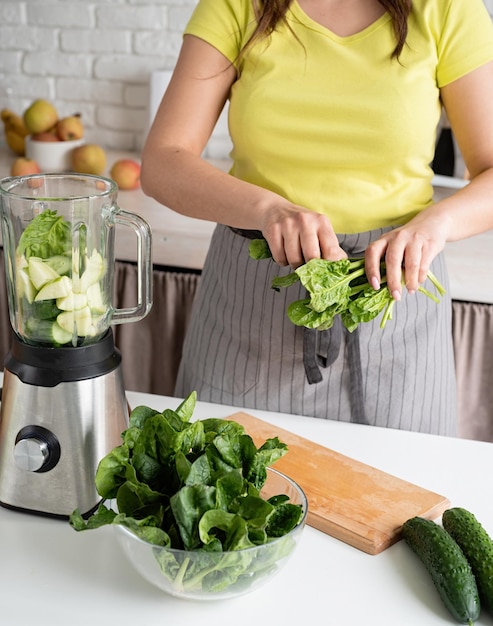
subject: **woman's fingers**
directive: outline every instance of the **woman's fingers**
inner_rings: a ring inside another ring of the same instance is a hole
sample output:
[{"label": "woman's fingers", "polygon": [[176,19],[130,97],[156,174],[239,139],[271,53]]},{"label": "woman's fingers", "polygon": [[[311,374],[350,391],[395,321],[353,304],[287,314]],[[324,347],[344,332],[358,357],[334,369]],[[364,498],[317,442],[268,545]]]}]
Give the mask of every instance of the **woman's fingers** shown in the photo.
[{"label": "woman's fingers", "polygon": [[284,266],[289,265],[296,268],[314,258],[324,258],[332,260],[338,260],[347,256],[345,252],[340,248],[337,238],[327,217],[310,211],[304,211],[298,210],[282,216],[278,221],[272,223],[265,229],[264,234],[269,244],[273,258],[279,265]]}]

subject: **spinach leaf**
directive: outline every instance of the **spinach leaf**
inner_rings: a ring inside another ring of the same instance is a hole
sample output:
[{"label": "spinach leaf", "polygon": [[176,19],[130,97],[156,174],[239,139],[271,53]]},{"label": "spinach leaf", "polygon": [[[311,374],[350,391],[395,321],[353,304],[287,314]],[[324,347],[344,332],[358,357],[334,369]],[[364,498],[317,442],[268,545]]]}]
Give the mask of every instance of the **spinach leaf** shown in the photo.
[{"label": "spinach leaf", "polygon": [[66,255],[71,254],[72,243],[71,226],[63,217],[58,215],[56,211],[46,210],[37,215],[27,226],[19,238],[18,251],[19,255],[25,255],[26,258],[33,256],[45,259],[57,255]]}]

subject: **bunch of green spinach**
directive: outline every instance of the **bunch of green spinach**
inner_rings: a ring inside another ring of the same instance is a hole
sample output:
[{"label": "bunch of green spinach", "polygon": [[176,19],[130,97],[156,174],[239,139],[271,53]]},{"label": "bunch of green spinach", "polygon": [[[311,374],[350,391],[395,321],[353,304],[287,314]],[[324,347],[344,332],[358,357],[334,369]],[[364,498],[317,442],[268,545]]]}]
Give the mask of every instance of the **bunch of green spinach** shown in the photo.
[{"label": "bunch of green spinach", "polygon": [[[385,262],[381,262],[381,284],[379,289],[375,289],[369,284],[365,274],[364,258],[331,261],[320,259],[312,259],[288,275],[274,278],[271,286],[278,291],[300,281],[307,291],[309,297],[292,302],[287,309],[288,318],[296,325],[312,329],[325,330],[331,328],[338,314],[344,326],[352,333],[360,323],[371,321],[383,312],[380,327],[384,328],[388,320],[391,320],[395,302],[386,286],[386,269]],[[263,238],[250,241],[249,250],[250,256],[256,260],[273,258],[267,243]],[[441,297],[445,294],[445,289],[430,270],[427,275]],[[419,285],[418,291],[439,304],[439,298],[424,287]],[[404,282],[404,273],[401,280]]]},{"label": "bunch of green spinach", "polygon": [[[162,572],[172,583],[175,589],[219,591],[241,581],[243,577],[252,583],[252,570],[262,575],[293,548],[293,542],[272,541],[285,535],[299,524],[304,514],[301,506],[290,502],[286,495],[275,495],[266,500],[259,494],[267,478],[267,467],[286,453],[288,447],[277,438],[269,439],[258,449],[241,424],[234,421],[215,418],[191,421],[197,394],[193,391],[175,410],[167,409],[161,413],[143,405],[132,409],[128,429],[122,433],[122,442],[100,461],[96,474],[96,487],[103,500],[94,514],[85,520],[78,509],[70,515],[70,523],[76,531],[98,528],[107,524],[122,524],[142,539],[156,546],[154,553]],[[185,552],[177,552],[163,548],[202,552],[199,558],[190,559]],[[261,551],[243,550],[270,543],[273,548]],[[116,509],[105,504],[105,500],[116,500]]]}]

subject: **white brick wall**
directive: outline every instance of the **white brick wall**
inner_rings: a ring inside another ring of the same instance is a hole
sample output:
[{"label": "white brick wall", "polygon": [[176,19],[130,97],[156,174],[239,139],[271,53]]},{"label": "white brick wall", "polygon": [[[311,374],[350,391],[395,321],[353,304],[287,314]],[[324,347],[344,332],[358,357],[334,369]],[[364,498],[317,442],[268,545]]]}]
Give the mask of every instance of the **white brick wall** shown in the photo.
[{"label": "white brick wall", "polygon": [[0,0],[0,108],[8,107],[21,114],[35,98],[46,98],[54,103],[60,115],[80,112],[85,123],[87,140],[97,142],[109,148],[139,150],[148,126],[149,75],[154,69],[173,69],[179,51],[183,29],[198,0]]},{"label": "white brick wall", "polygon": [[[46,98],[53,102],[62,116],[80,111],[85,122],[87,140],[99,142],[109,148],[140,150],[148,125],[149,76],[153,69],[173,69],[181,43],[181,33],[198,0],[0,0],[0,108],[9,107],[20,113],[36,98]],[[493,0],[484,0],[489,12],[493,16]]]}]

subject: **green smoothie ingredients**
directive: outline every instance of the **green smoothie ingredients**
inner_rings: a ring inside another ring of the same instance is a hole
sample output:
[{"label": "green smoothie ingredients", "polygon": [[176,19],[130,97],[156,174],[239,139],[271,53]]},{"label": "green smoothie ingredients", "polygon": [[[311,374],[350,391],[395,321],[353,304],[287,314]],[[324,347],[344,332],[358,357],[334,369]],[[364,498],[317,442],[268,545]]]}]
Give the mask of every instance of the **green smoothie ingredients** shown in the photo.
[{"label": "green smoothie ingredients", "polygon": [[[396,301],[392,297],[386,287],[385,263],[381,263],[381,286],[377,291],[368,283],[364,268],[364,258],[330,261],[322,259],[313,259],[287,275],[274,278],[271,286],[277,290],[288,287],[299,281],[306,288],[309,297],[292,302],[289,306],[287,312],[288,317],[295,325],[313,329],[324,330],[331,328],[338,314],[344,326],[351,332],[355,330],[361,322],[369,322],[383,312],[380,325],[382,329],[391,318]],[[250,256],[256,260],[272,258],[266,241],[261,239],[251,241],[249,248]],[[438,296],[421,286],[417,290],[439,304],[439,296],[445,295],[445,289],[430,270],[427,276],[438,292]]]},{"label": "green smoothie ingredients", "polygon": [[54,211],[46,210],[36,216],[28,225],[21,235],[16,253],[16,294],[22,326],[21,331],[26,340],[38,345],[59,346],[68,344],[79,345],[87,338],[98,336],[100,326],[105,328],[105,317],[108,307],[104,300],[100,284],[106,270],[102,255],[94,249],[90,255],[81,241],[84,252],[72,248],[72,229],[70,223]]},{"label": "green smoothie ingredients", "polygon": [[[193,392],[175,410],[167,409],[162,412],[143,406],[135,407],[131,413],[128,428],[122,435],[123,442],[100,461],[96,475],[96,487],[103,500],[114,500],[117,511],[103,503],[87,521],[75,510],[69,520],[75,530],[93,529],[108,524],[123,524],[142,539],[156,546],[155,555],[163,574],[174,582],[179,577],[183,588],[221,590],[237,582],[248,569],[251,573],[253,555],[243,549],[262,545],[284,536],[299,524],[304,514],[301,506],[291,503],[286,495],[275,495],[265,500],[259,493],[267,478],[267,467],[286,453],[288,447],[276,438],[269,439],[258,449],[242,426],[235,421],[213,418],[191,422],[197,395]],[[293,547],[287,536],[285,541],[275,541],[267,562],[258,563],[259,572],[270,567]],[[158,547],[204,552],[203,567],[195,562],[188,568],[187,561],[179,562],[179,554]],[[210,553],[224,553],[210,571]]]}]

